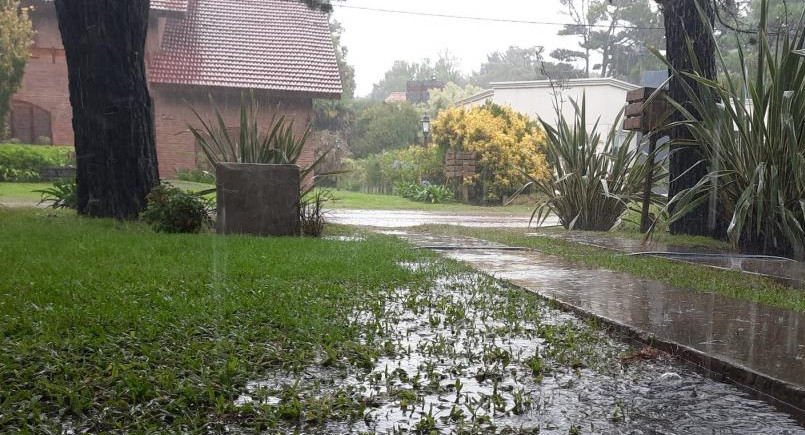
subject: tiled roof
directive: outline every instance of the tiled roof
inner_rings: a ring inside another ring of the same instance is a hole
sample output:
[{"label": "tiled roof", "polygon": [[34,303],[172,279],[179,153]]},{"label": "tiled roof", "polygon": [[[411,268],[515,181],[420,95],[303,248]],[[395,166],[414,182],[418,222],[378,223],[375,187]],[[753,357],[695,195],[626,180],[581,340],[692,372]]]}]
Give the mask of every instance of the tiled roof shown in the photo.
[{"label": "tiled roof", "polygon": [[170,12],[179,12],[183,13],[187,11],[188,5],[188,0],[151,0],[150,4],[152,9]]},{"label": "tiled roof", "polygon": [[191,0],[185,16],[168,18],[161,50],[150,65],[150,79],[152,83],[240,88],[250,88],[315,94],[322,96],[337,97],[342,91],[340,77],[327,19],[323,13],[309,9],[299,0]]}]

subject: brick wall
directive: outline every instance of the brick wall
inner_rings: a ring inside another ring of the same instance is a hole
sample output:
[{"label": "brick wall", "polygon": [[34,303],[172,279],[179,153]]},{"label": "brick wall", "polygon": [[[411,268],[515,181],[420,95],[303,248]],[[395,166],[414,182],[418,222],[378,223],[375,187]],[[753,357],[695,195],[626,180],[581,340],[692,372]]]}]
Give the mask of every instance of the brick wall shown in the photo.
[{"label": "brick wall", "polygon": [[[195,168],[199,162],[203,164],[205,159],[193,136],[188,130],[188,126],[200,127],[200,123],[192,112],[192,107],[206,120],[215,121],[215,116],[209,101],[211,95],[227,126],[235,130],[239,124],[241,92],[237,90],[215,89],[199,89],[157,85],[152,88],[156,111],[155,116],[160,172],[161,178],[173,178],[177,170]],[[296,134],[300,135],[311,120],[312,112],[312,100],[308,98],[298,98],[280,97],[265,93],[256,94],[259,106],[258,122],[266,127],[275,115],[285,115],[289,120],[293,120]],[[313,150],[307,146],[299,163],[301,167],[313,161]]]},{"label": "brick wall", "polygon": [[[47,111],[50,115],[51,129],[52,135],[51,140],[53,144],[73,144],[72,113],[69,98],[67,68],[58,28],[55,11],[46,7],[32,15],[33,24],[37,31],[32,50],[32,55],[27,64],[21,87],[11,100],[21,103],[28,103]],[[26,107],[26,104],[18,104],[19,107]]]},{"label": "brick wall", "polygon": [[[240,91],[209,88],[198,88],[155,85],[151,90],[155,105],[155,120],[160,174],[162,178],[174,178],[177,169],[195,168],[198,161],[204,160],[191,134],[187,131],[189,122],[198,125],[190,107],[194,107],[206,118],[213,118],[208,95],[212,95],[230,126],[237,126],[240,106]],[[34,105],[49,113],[50,117],[53,144],[73,145],[74,141],[72,126],[72,111],[69,101],[69,87],[66,61],[60,37],[55,10],[50,6],[40,6],[31,17],[37,32],[31,58],[28,63],[22,85],[12,100]],[[296,96],[280,96],[261,92],[257,94],[261,109],[260,123],[268,123],[275,114],[284,114],[295,121],[295,129],[299,135],[312,118],[312,99]],[[151,22],[148,47],[156,47],[164,29],[164,18],[156,18]],[[307,146],[299,163],[301,167],[313,161],[313,150]]]}]

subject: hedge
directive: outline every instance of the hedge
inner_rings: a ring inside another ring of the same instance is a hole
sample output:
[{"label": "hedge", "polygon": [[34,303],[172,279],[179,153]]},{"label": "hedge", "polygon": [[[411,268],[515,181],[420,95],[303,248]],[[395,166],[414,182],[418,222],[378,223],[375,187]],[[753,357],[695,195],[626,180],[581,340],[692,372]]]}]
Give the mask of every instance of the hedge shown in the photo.
[{"label": "hedge", "polygon": [[43,168],[55,166],[67,166],[72,164],[71,155],[75,150],[72,146],[25,145],[18,144],[0,144],[0,181],[38,181]]}]

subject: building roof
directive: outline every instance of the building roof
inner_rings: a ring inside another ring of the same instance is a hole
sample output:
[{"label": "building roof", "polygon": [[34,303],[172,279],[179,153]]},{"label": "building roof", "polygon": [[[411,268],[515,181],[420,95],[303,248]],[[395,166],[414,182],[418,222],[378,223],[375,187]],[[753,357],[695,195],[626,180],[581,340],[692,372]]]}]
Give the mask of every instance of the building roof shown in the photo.
[{"label": "building roof", "polygon": [[611,86],[629,91],[640,87],[639,86],[617,79],[609,77],[606,78],[590,78],[570,79],[558,81],[545,80],[527,81],[497,82],[490,83],[490,88],[495,89],[534,88],[561,87],[570,88],[577,87],[600,86]]},{"label": "building roof", "polygon": [[389,96],[383,101],[387,103],[394,102],[403,102],[407,101],[407,97],[406,92],[393,92],[389,94]]},{"label": "building roof", "polygon": [[[188,10],[183,17],[168,17],[161,49],[149,67],[150,82],[164,84],[238,88],[246,88],[305,93],[320,97],[337,98],[342,91],[340,76],[327,19],[322,12],[310,9],[299,0],[189,0]],[[169,3],[175,6],[188,0],[156,0],[161,3]]]}]

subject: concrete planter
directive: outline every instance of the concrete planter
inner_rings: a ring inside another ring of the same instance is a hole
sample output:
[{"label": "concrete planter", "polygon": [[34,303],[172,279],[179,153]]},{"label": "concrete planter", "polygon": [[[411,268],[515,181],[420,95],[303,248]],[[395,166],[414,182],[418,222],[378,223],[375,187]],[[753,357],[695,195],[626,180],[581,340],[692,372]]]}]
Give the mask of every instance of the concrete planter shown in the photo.
[{"label": "concrete planter", "polygon": [[216,166],[217,190],[217,232],[223,234],[244,234],[264,236],[290,236],[297,234],[300,178],[300,168],[296,165],[254,164],[234,163],[221,163]]}]

